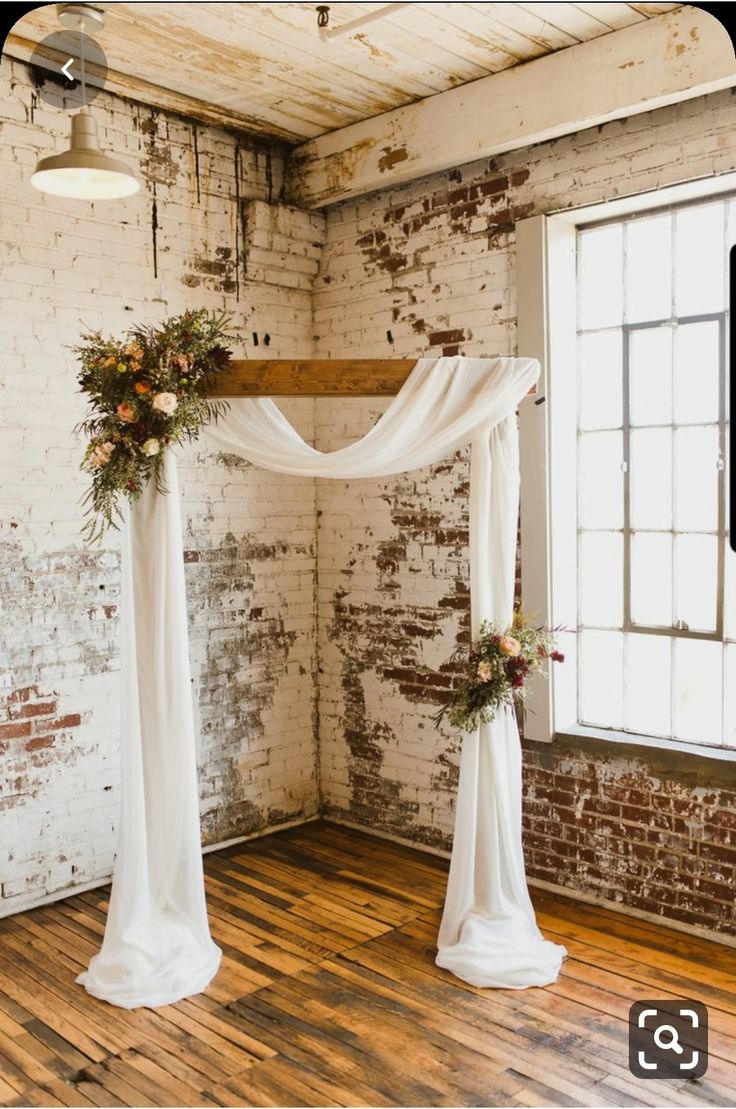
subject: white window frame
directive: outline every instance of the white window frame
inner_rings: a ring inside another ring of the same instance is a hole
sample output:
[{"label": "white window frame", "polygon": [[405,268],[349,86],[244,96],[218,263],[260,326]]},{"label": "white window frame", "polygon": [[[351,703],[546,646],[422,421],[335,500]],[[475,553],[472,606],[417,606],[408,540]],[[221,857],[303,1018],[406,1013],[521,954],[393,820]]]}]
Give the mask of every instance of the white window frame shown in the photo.
[{"label": "white window frame", "polygon": [[684,751],[719,759],[736,760],[736,750],[582,726],[577,723],[577,568],[576,564],[577,536],[576,504],[577,478],[576,435],[577,402],[576,299],[576,237],[580,226],[688,200],[713,197],[736,188],[736,174],[732,173],[587,207],[528,218],[516,224],[518,355],[537,358],[542,366],[537,396],[526,401],[520,408],[521,473],[521,594],[524,610],[538,622],[572,630],[559,633],[566,662],[552,667],[548,681],[541,677],[532,679],[524,737],[537,742],[552,742],[556,734],[578,735]]}]

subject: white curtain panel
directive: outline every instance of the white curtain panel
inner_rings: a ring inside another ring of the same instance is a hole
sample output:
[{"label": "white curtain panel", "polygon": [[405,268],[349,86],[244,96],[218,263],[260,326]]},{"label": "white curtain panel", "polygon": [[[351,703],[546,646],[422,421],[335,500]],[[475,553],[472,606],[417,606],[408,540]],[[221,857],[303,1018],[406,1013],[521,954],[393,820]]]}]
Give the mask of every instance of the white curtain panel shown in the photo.
[{"label": "white curtain panel", "polygon": [[[132,509],[124,562],[123,693],[127,706],[123,724],[123,815],[110,911],[102,950],[81,980],[89,991],[120,1006],[161,1005],[203,989],[217,969],[219,954],[207,930],[201,864],[180,523],[174,462],[167,461],[167,497],[149,490]],[[335,479],[380,477],[424,467],[472,443],[470,556],[473,629],[485,618],[508,625],[513,607],[519,478],[516,408],[538,377],[539,363],[525,358],[471,359],[459,357],[421,360],[384,414],[363,439],[341,450],[324,454],[307,445],[271,400],[235,400],[226,416],[204,431],[210,448],[239,455],[261,467],[293,475]],[[521,756],[514,713],[505,710],[479,732],[463,736],[455,834],[446,903],[439,937],[437,963],[474,985],[514,988],[543,985],[555,981],[565,950],[540,936],[527,890],[521,842]]]}]

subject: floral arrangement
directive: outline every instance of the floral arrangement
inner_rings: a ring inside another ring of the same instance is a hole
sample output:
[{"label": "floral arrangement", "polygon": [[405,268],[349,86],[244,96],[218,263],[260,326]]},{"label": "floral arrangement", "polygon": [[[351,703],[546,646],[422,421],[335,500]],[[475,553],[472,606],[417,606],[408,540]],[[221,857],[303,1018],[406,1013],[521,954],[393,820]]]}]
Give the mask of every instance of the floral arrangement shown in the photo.
[{"label": "floral arrangement", "polygon": [[511,627],[499,631],[486,621],[482,624],[480,634],[470,647],[463,646],[452,656],[452,662],[461,669],[461,675],[449,700],[435,718],[438,725],[445,715],[451,724],[466,731],[473,731],[481,724],[490,722],[503,706],[521,709],[523,714],[527,679],[534,673],[544,672],[546,661],[563,662],[565,657],[556,647],[554,632],[541,628],[534,627],[521,612],[516,612]]},{"label": "floral arrangement", "polygon": [[91,412],[79,427],[90,438],[81,467],[92,474],[92,485],[84,499],[88,518],[84,531],[90,542],[102,536],[108,527],[116,527],[121,514],[119,499],[123,495],[135,501],[149,480],[154,479],[160,492],[165,447],[196,438],[204,424],[217,417],[227,405],[205,399],[214,376],[228,367],[231,355],[225,344],[230,340],[227,317],[200,310],[173,317],[156,327],[133,327],[121,341],[96,332],[83,335],[81,345],[75,349],[82,366],[78,379],[81,390],[88,396]]}]

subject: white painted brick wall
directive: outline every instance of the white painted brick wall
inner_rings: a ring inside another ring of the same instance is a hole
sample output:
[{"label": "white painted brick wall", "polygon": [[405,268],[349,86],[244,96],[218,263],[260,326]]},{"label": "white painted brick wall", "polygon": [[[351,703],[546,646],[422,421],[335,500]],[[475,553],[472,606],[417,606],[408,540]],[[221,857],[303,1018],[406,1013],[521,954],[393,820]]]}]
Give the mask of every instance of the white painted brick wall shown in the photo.
[{"label": "white painted brick wall", "polygon": [[[144,179],[143,191],[127,201],[93,205],[43,196],[27,183],[36,158],[63,149],[69,135],[67,114],[34,103],[25,67],[5,59],[0,72],[0,350],[0,529],[2,588],[0,696],[35,688],[28,703],[6,703],[0,732],[0,914],[22,908],[54,892],[110,874],[119,797],[118,629],[119,556],[114,534],[96,552],[82,549],[80,499],[87,481],[78,469],[83,442],[73,429],[83,414],[72,348],[84,328],[119,332],[135,322],[153,322],[191,306],[227,310],[232,315],[240,358],[254,351],[266,356],[308,356],[312,349],[311,288],[323,233],[324,217],[275,205],[284,172],[279,156],[235,136],[100,94],[93,106],[103,146],[123,156]],[[180,454],[195,701],[201,729],[200,772],[204,832],[209,842],[315,814],[318,798],[313,720],[315,515],[315,485],[255,470],[191,447]],[[48,697],[59,716],[80,716],[78,724],[44,737],[41,725],[18,716]],[[312,436],[312,402],[294,402],[290,409],[305,434]]]}]

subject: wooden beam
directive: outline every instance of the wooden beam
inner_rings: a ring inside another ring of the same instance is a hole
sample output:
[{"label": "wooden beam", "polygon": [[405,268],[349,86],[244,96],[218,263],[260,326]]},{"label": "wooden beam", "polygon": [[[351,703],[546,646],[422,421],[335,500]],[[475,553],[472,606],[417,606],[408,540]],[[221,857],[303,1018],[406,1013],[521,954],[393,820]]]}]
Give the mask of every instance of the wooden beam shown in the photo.
[{"label": "wooden beam", "polygon": [[606,122],[736,85],[736,61],[730,35],[715,16],[688,4],[679,9],[354,124],[302,143],[290,156],[287,189],[289,202],[306,207],[320,207],[493,155],[522,148]]},{"label": "wooden beam", "polygon": [[416,359],[385,360],[379,359],[349,359],[331,360],[297,359],[293,360],[236,360],[232,362],[230,370],[219,375],[210,396],[214,398],[272,396],[395,396],[416,364]]},{"label": "wooden beam", "polygon": [[[233,360],[229,371],[219,374],[209,397],[220,398],[292,396],[297,397],[345,397],[396,396],[418,359],[322,359],[274,360]],[[537,390],[535,385],[528,393],[533,396]]]}]

